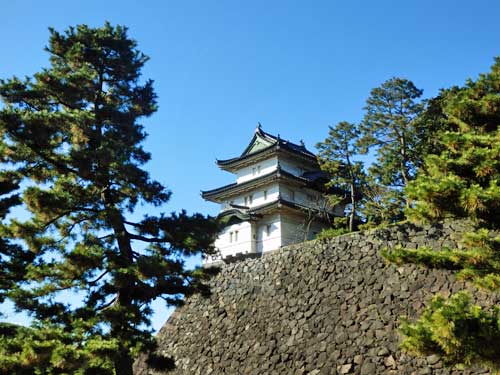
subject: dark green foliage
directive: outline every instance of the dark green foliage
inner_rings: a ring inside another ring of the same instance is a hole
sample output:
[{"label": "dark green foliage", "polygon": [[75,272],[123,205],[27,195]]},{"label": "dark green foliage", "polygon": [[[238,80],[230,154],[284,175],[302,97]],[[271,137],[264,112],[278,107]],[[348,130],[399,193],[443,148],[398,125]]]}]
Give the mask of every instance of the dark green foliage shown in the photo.
[{"label": "dark green foliage", "polygon": [[421,156],[418,160],[416,177],[426,168],[425,161],[425,156],[433,154],[439,154],[443,149],[439,139],[438,135],[444,131],[449,130],[448,118],[443,109],[446,93],[450,94],[458,89],[454,86],[453,88],[442,90],[438,96],[428,99],[424,101],[425,106],[422,112],[417,117],[413,119],[412,123],[417,134],[417,138],[422,141],[416,143],[416,153]]},{"label": "dark green foliage", "polygon": [[469,233],[464,236],[462,249],[453,249],[445,248],[438,251],[428,248],[410,249],[406,249],[402,247],[397,247],[383,253],[385,258],[395,263],[412,263],[421,264],[431,268],[443,268],[458,271],[457,276],[461,279],[473,281],[476,285],[485,289],[496,292],[500,292],[500,236],[493,237],[487,229],[481,229],[474,233]]},{"label": "dark green foliage", "polygon": [[[360,134],[355,124],[343,121],[339,123],[334,127],[329,127],[329,135],[324,141],[317,144],[316,146],[319,150],[318,159],[321,169],[329,174],[330,180],[327,184],[327,188],[339,188],[349,193],[349,218],[348,225],[349,231],[353,231],[355,227],[355,220],[358,215],[358,203],[361,198],[361,188],[365,179],[362,162],[352,160],[359,152],[356,142]],[[335,205],[346,198],[334,195],[329,197],[331,205]]]},{"label": "dark green foliage", "polygon": [[490,73],[481,75],[477,81],[468,81],[466,86],[442,92],[441,108],[447,119],[446,126],[439,136],[439,153],[429,155],[425,161],[425,169],[407,189],[408,197],[416,201],[415,206],[408,211],[408,215],[417,220],[434,220],[449,216],[466,217],[482,220],[490,226],[500,227],[500,127],[500,61],[498,57]]},{"label": "dark green foliage", "polygon": [[[437,354],[449,365],[482,365],[494,370],[500,370],[500,309],[495,306],[488,308],[478,306],[472,303],[470,295],[465,292],[460,292],[447,299],[437,294],[415,323],[404,319],[401,329],[404,337],[402,348],[411,353],[424,355]],[[462,248],[434,250],[429,248],[407,249],[400,247],[382,252],[385,258],[398,264],[405,263],[416,263],[432,268],[443,268],[456,271],[459,279],[472,281],[476,286],[496,293],[500,292],[500,236],[495,237],[486,229],[481,229],[476,233],[469,233],[464,236]]]},{"label": "dark green foliage", "polygon": [[404,195],[401,190],[392,188],[379,183],[373,175],[368,175],[362,186],[363,199],[361,209],[361,214],[364,219],[364,223],[360,225],[360,229],[368,229],[399,222],[404,220],[404,213],[402,207],[402,203],[404,200]]},{"label": "dark green foliage", "polygon": [[[364,221],[361,228],[369,228],[405,220],[404,208],[410,206],[410,201],[403,192],[404,187],[415,178],[418,168],[422,167],[424,156],[438,148],[432,136],[441,126],[444,118],[437,99],[426,103],[420,100],[422,93],[411,81],[399,78],[392,78],[373,90],[367,100],[366,113],[363,121],[359,126],[346,122],[341,122],[334,127],[330,127],[329,135],[324,142],[318,143],[320,166],[332,176],[330,185],[342,187],[351,193],[349,229],[354,230],[355,217],[362,217]],[[361,163],[352,161],[356,156],[373,150],[377,158],[366,174]],[[334,203],[338,197],[333,196]]]},{"label": "dark green foliage", "polygon": [[447,299],[437,294],[417,322],[411,323],[406,320],[402,323],[401,331],[404,336],[402,348],[409,352],[422,355],[439,354],[447,365],[468,366],[478,364],[497,371],[500,367],[500,324],[500,308],[496,307],[488,309],[472,304],[470,297],[465,293],[458,293]]},{"label": "dark green foliage", "polygon": [[[422,355],[439,354],[447,365],[482,365],[494,370],[500,369],[500,311],[498,307],[485,308],[473,304],[468,293],[460,292],[447,299],[438,294],[414,323],[404,319],[401,329],[404,337],[402,348],[409,352]],[[431,268],[443,268],[456,271],[459,279],[471,281],[479,287],[496,293],[500,292],[500,236],[493,237],[487,229],[481,229],[476,233],[470,233],[464,236],[463,247],[459,249],[442,249],[438,251],[429,248],[407,249],[400,247],[383,252],[383,257],[398,264],[405,263],[421,264]]]},{"label": "dark green foliage", "polygon": [[79,325],[73,325],[71,330],[64,329],[60,326],[44,321],[29,328],[5,324],[0,325],[0,351],[1,355],[0,366],[1,374],[16,374],[20,375],[41,374],[111,375],[115,373],[113,369],[113,364],[110,359],[119,346],[117,340],[103,339],[98,335],[93,335],[92,331],[85,331],[91,326],[83,322]]},{"label": "dark green foliage", "polygon": [[344,234],[349,233],[349,232],[350,231],[345,228],[329,228],[321,231],[316,237],[316,239],[321,240],[337,237]]},{"label": "dark green foliage", "polygon": [[360,143],[365,152],[374,146],[378,160],[373,166],[373,173],[383,185],[404,187],[413,179],[417,169],[421,162],[420,145],[425,139],[425,134],[421,134],[423,129],[416,128],[417,122],[413,121],[423,112],[424,104],[418,101],[422,94],[422,90],[418,89],[411,81],[399,78],[392,78],[385,82],[379,87],[372,90],[367,101],[365,116],[360,128],[362,136]]},{"label": "dark green foliage", "polygon": [[345,234],[350,232],[346,225],[347,220],[348,219],[344,217],[342,218],[335,218],[332,224],[332,228],[323,229],[316,237],[316,239],[320,240],[332,238]]},{"label": "dark green foliage", "polygon": [[[408,184],[406,191],[408,198],[415,203],[407,209],[408,216],[414,221],[432,221],[450,217],[466,217],[472,219],[480,229],[465,236],[462,248],[437,251],[424,248],[413,250],[398,248],[384,254],[388,259],[398,263],[408,262],[457,271],[457,276],[494,293],[500,292],[500,218],[500,58],[497,58],[490,72],[482,75],[475,81],[469,80],[464,87],[443,90],[423,116],[423,124],[434,118],[441,128],[436,134],[436,140],[416,179]],[[407,350],[418,353],[438,353],[450,364],[482,364],[494,369],[500,369],[500,312],[497,307],[486,309],[473,305],[466,294],[460,293],[447,300],[437,296],[414,325],[407,322],[403,326],[403,332],[406,336],[404,346]]]},{"label": "dark green foliage", "polygon": [[34,254],[9,240],[9,232],[5,222],[10,210],[21,203],[19,193],[19,177],[14,172],[2,172],[0,175],[0,229],[1,236],[0,241],[0,303],[4,302],[6,295],[16,283],[23,279],[26,268],[33,260]]},{"label": "dark green foliage", "polygon": [[[117,374],[131,374],[133,359],[138,352],[153,350],[155,344],[150,330],[151,301],[161,297],[170,305],[181,304],[183,296],[202,290],[206,292],[203,281],[209,276],[201,270],[190,271],[185,268],[183,256],[197,254],[201,251],[210,252],[217,227],[214,221],[199,214],[189,215],[185,212],[157,217],[148,216],[138,222],[130,219],[138,204],[157,206],[167,203],[171,194],[159,182],[152,180],[142,167],[151,157],[141,146],[146,134],[139,120],[154,113],[157,107],[152,81],[140,81],[141,69],[148,58],[136,49],[136,43],[127,36],[127,28],[107,24],[101,28],[90,28],[82,24],[63,33],[52,30],[48,47],[51,65],[32,77],[22,80],[14,78],[0,82],[0,95],[4,101],[4,108],[0,112],[0,131],[4,141],[2,153],[11,166],[27,183],[21,198],[31,217],[25,222],[13,220],[8,229],[9,235],[21,243],[34,258],[26,271],[25,280],[8,292],[18,309],[28,311],[37,323],[36,333],[51,339],[49,367],[63,371],[65,363],[76,363],[78,368],[100,367],[92,364],[94,349],[106,348],[101,352],[102,372],[111,369]],[[75,293],[82,298],[80,306],[65,303],[63,293]],[[81,345],[74,354],[66,345]]]},{"label": "dark green foliage", "polygon": [[422,92],[411,81],[400,78],[391,78],[378,87],[373,89],[367,101],[365,118],[360,125],[361,137],[359,144],[361,151],[365,153],[371,150],[375,151],[376,161],[369,169],[369,181],[367,197],[370,203],[366,206],[365,211],[370,226],[397,222],[403,218],[403,208],[410,206],[410,200],[400,192],[414,178],[418,168],[422,163],[424,151],[431,135],[426,121],[416,121],[424,109],[424,104],[420,99]]}]

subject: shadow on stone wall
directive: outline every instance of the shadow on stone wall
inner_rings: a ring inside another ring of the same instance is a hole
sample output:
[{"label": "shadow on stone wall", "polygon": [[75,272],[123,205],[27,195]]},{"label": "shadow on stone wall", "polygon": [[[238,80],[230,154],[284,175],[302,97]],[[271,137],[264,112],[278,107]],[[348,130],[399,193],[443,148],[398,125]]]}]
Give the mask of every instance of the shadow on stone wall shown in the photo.
[{"label": "shadow on stone wall", "polygon": [[[431,270],[412,265],[398,267],[386,263],[380,255],[380,249],[400,244],[407,247],[430,246],[437,249],[446,246],[455,246],[468,225],[464,222],[451,222],[424,227],[407,224],[341,236],[324,242],[315,241],[286,247],[258,259],[251,259],[221,267],[221,271],[212,281],[212,295],[208,298],[197,296],[191,298],[173,314],[158,335],[160,353],[175,358],[177,368],[168,374],[183,375],[217,375],[222,374],[247,375],[280,374],[287,375],[376,374],[487,374],[485,370],[458,371],[446,369],[436,356],[415,359],[399,351],[400,338],[397,329],[401,315],[416,317],[430,298],[438,292],[448,295],[466,287],[465,283],[456,281],[449,271]],[[136,362],[136,375],[159,374],[146,367],[144,357]],[[474,290],[478,303],[485,303],[487,294]]]}]

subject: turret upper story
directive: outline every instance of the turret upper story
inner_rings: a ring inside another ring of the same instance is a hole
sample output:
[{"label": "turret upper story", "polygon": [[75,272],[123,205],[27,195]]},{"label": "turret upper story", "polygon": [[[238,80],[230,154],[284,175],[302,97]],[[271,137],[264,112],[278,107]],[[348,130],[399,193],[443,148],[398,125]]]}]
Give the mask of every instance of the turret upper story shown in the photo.
[{"label": "turret upper story", "polygon": [[270,134],[263,131],[260,123],[256,129],[253,137],[249,144],[240,156],[225,160],[217,160],[217,163],[220,168],[236,175],[236,183],[242,183],[270,173],[280,168],[285,171],[299,177],[309,171],[316,171],[319,169],[316,157],[313,153],[307,150],[303,142],[299,145]]},{"label": "turret upper story", "polygon": [[222,211],[234,208],[254,208],[280,200],[296,203],[304,206],[315,207],[324,204],[323,194],[324,184],[327,180],[326,175],[320,171],[316,156],[306,148],[303,142],[296,144],[265,132],[259,124],[249,144],[240,156],[225,160],[217,160],[218,167],[236,175],[236,182],[216,189],[202,192],[203,198],[213,202],[220,203]]}]

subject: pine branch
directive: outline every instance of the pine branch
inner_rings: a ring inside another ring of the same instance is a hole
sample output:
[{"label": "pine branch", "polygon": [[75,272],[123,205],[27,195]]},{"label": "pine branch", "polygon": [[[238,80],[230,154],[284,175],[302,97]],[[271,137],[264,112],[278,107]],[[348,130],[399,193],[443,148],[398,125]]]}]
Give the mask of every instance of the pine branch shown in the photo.
[{"label": "pine branch", "polygon": [[134,240],[138,240],[143,242],[152,243],[167,243],[171,241],[169,239],[154,237],[146,237],[144,236],[131,233],[128,233],[129,238],[133,239]]},{"label": "pine branch", "polygon": [[113,299],[103,305],[96,308],[96,311],[101,312],[109,308],[115,303],[118,301],[118,296],[115,296]]},{"label": "pine branch", "polygon": [[93,285],[100,281],[103,277],[109,273],[109,270],[107,270],[104,272],[95,279],[87,282],[89,283],[87,284]]}]

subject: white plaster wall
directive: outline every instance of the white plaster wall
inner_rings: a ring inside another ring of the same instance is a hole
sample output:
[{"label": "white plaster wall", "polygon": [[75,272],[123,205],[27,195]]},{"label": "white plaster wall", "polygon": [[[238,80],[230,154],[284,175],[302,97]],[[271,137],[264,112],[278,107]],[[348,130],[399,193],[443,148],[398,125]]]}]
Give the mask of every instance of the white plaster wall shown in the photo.
[{"label": "white plaster wall", "polygon": [[295,160],[293,161],[286,158],[280,157],[279,159],[280,167],[287,172],[288,172],[296,176],[300,176],[307,170],[304,163]]},{"label": "white plaster wall", "polygon": [[[265,252],[277,249],[282,246],[280,214],[273,214],[254,224],[256,232],[254,237],[252,234],[252,227],[250,222],[243,222],[231,225],[223,229],[216,240],[214,245],[218,250],[222,259],[239,254],[247,254],[252,253],[252,243],[254,240],[256,244],[255,251],[260,252]],[[205,265],[217,260],[209,258],[204,260]],[[234,241],[234,232],[238,231],[238,240]],[[267,225],[271,225],[269,235],[266,230]],[[233,232],[233,242],[230,242],[230,232]]]},{"label": "white plaster wall", "polygon": [[[265,252],[277,249],[282,246],[281,232],[281,228],[280,215],[276,214],[271,216],[266,217],[261,221],[257,222],[257,252]],[[267,235],[266,231],[266,227],[268,224],[271,225],[269,235]]]},{"label": "white plaster wall", "polygon": [[307,224],[305,218],[301,216],[282,213],[281,216],[282,240],[282,246],[303,242],[305,240],[309,240],[314,239],[319,232],[323,229],[328,227],[328,225],[319,221],[313,221],[310,225],[308,231]]},{"label": "white plaster wall", "polygon": [[[236,172],[237,179],[236,182],[241,183],[261,176],[267,174],[271,172],[277,168],[277,161],[278,161],[277,157],[273,157],[268,159],[264,160],[252,165],[241,169]],[[261,169],[260,170],[260,174],[253,175],[253,168],[257,168],[260,164]]]},{"label": "white plaster wall", "polygon": [[[250,253],[252,247],[251,224],[248,222],[242,222],[240,223],[234,224],[227,227],[221,232],[215,242],[215,247],[220,251],[222,258],[239,253],[245,254],[246,253]],[[230,242],[230,232],[234,232],[238,230],[238,239],[236,242],[234,239],[234,234],[233,237],[233,242]]]},{"label": "white plaster wall", "polygon": [[[249,254],[253,252],[261,253],[271,251],[287,245],[303,242],[307,228],[304,218],[299,215],[284,213],[269,216],[254,224],[255,236],[253,236],[251,222],[243,222],[226,227],[221,233],[215,242],[215,246],[219,251],[222,259],[239,254]],[[313,239],[321,230],[328,227],[328,225],[319,221],[316,221],[310,224],[307,240]],[[238,240],[230,243],[230,232],[238,231]],[[204,264],[208,264],[219,259],[213,259],[209,258],[204,260]],[[252,249],[252,242],[256,240],[256,246],[254,251]],[[269,234],[267,234],[266,225],[271,225]]]},{"label": "white plaster wall", "polygon": [[[291,202],[295,202],[295,198],[293,197],[297,195],[297,190],[299,190],[295,187],[291,187],[285,184],[281,183],[279,186],[280,194],[281,198]],[[292,196],[292,192],[293,190],[294,194]]]},{"label": "white plaster wall", "polygon": [[[276,182],[276,184],[272,184],[262,188],[253,192],[253,202],[251,206],[249,207],[255,207],[270,203],[270,202],[275,201],[278,199],[279,191],[279,186]],[[268,191],[267,192],[267,199],[264,199],[264,190]]]},{"label": "white plaster wall", "polygon": [[291,244],[297,243],[303,241],[304,237],[304,222],[301,218],[282,213],[281,216],[282,238],[282,242],[284,246]]},{"label": "white plaster wall", "polygon": [[[281,183],[279,188],[281,193],[281,197],[286,200],[291,201],[304,206],[314,208],[314,209],[323,208],[325,205],[325,199],[322,194],[314,190],[310,189],[300,188]],[[292,199],[291,191],[295,192]]]},{"label": "white plaster wall", "polygon": [[[247,192],[244,195],[233,198],[225,203],[221,204],[221,210],[229,209],[228,204],[232,201],[233,204],[244,206],[245,205],[244,198],[246,196],[252,195],[253,197],[252,204],[248,205],[250,207],[254,207],[269,203],[273,201],[277,200],[279,193],[279,186],[276,182],[275,184],[271,184],[264,187],[260,187],[259,189]],[[267,190],[267,199],[264,199],[264,190]]]}]

